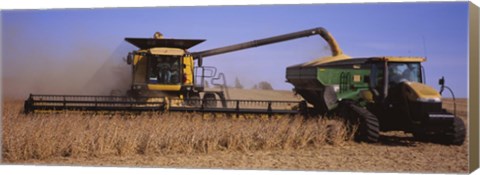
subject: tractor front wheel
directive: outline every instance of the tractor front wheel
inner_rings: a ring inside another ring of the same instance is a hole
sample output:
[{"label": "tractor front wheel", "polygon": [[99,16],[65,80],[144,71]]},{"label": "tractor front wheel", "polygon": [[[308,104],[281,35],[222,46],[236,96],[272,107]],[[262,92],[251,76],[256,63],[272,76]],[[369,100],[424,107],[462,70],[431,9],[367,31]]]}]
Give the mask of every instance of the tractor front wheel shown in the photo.
[{"label": "tractor front wheel", "polygon": [[466,130],[465,125],[462,119],[455,117],[452,122],[451,125],[446,128],[445,131],[441,132],[433,133],[429,133],[423,130],[417,131],[413,133],[413,134],[416,139],[416,140],[423,141],[438,143],[449,145],[462,145],[464,142],[466,135]]}]

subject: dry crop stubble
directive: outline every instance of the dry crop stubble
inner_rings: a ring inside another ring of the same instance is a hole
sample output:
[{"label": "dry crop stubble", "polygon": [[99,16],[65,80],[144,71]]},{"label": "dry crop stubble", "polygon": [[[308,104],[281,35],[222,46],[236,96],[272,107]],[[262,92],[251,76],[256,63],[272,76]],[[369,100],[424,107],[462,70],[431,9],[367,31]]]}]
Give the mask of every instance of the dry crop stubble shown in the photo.
[{"label": "dry crop stubble", "polygon": [[[97,113],[98,114],[66,113],[25,115],[21,114],[23,105],[21,101],[4,100],[2,118],[2,154],[4,163],[115,166],[134,166],[200,168],[266,169],[299,170],[411,172],[465,173],[468,169],[468,139],[461,147],[414,141],[411,134],[399,132],[383,132],[380,144],[369,144],[353,142],[345,127],[341,121],[328,119],[307,119],[291,117],[242,116],[236,117],[227,117],[220,115],[180,114],[170,114],[144,113],[140,115]],[[466,99],[456,99],[457,115],[468,123]],[[444,106],[453,113],[453,102],[449,99],[444,99]],[[288,97],[287,93],[271,91],[271,97]]]},{"label": "dry crop stubble", "polygon": [[61,157],[78,158],[97,158],[115,156],[185,154],[196,153],[204,154],[223,151],[246,152],[269,150],[294,150],[308,148],[316,148],[326,145],[341,145],[352,138],[343,122],[335,119],[315,118],[305,118],[298,116],[275,116],[271,117],[259,116],[251,116],[229,117],[220,114],[206,115],[191,113],[143,113],[139,115],[122,113],[106,114],[74,112],[66,112],[26,115],[21,114],[22,102],[6,101],[4,105],[2,120],[3,134],[2,140],[3,144],[2,153],[4,161],[13,163],[29,160],[44,160]]}]

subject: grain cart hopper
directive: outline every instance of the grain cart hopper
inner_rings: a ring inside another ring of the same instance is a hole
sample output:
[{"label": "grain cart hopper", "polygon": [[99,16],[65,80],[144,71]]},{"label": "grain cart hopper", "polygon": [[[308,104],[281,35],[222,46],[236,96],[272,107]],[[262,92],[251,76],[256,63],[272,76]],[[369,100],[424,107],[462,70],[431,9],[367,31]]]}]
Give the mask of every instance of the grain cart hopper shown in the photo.
[{"label": "grain cart hopper", "polygon": [[288,67],[286,71],[286,78],[288,82],[294,85],[294,91],[302,96],[306,101],[312,105],[315,111],[321,114],[339,115],[352,122],[359,122],[359,129],[356,136],[360,139],[371,142],[378,141],[380,131],[388,131],[397,130],[412,133],[416,138],[443,142],[444,143],[461,145],[464,141],[466,132],[463,121],[459,118],[443,109],[441,95],[433,88],[425,84],[424,71],[421,65],[427,59],[419,57],[380,57],[350,58],[335,55],[331,57],[314,60],[309,62]]},{"label": "grain cart hopper", "polygon": [[25,113],[40,110],[86,110],[97,111],[101,110],[114,111],[122,110],[127,111],[157,111],[155,110],[210,112],[275,114],[298,114],[300,110],[292,110],[292,106],[298,106],[302,102],[294,101],[243,100],[227,99],[222,90],[208,91],[203,87],[205,79],[218,80],[224,79],[222,73],[217,75],[215,67],[203,66],[202,60],[207,57],[231,52],[290,40],[315,35],[321,36],[330,45],[332,53],[338,55],[342,53],[335,41],[324,28],[316,28],[307,30],[290,33],[242,43],[223,47],[196,52],[190,52],[186,50],[206,40],[199,39],[173,39],[163,38],[163,34],[156,32],[153,38],[124,38],[139,49],[128,53],[126,61],[131,66],[132,78],[131,87],[126,96],[91,96],[69,95],[31,95],[25,102]]}]

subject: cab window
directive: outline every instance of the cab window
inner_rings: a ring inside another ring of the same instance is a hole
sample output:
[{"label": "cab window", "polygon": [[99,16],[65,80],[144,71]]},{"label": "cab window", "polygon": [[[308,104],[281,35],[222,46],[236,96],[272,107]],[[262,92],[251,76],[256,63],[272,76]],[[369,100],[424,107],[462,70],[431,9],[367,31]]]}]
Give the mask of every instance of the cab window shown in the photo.
[{"label": "cab window", "polygon": [[391,63],[391,61],[388,65],[389,77],[389,84],[394,85],[404,81],[415,82],[421,82],[420,65],[419,63]]},{"label": "cab window", "polygon": [[149,83],[166,84],[179,84],[180,82],[180,60],[178,56],[172,56],[154,55],[150,55],[148,61],[149,59]]}]

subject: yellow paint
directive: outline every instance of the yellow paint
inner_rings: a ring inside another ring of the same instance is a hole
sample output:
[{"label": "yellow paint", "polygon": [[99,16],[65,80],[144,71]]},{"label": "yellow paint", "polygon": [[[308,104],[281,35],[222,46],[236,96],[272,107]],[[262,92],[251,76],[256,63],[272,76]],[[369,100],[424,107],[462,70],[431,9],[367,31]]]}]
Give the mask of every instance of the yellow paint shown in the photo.
[{"label": "yellow paint", "polygon": [[134,55],[133,64],[135,65],[139,64],[137,63],[140,62],[143,58],[145,56],[138,55],[140,54],[136,54]]},{"label": "yellow paint", "polygon": [[373,95],[370,90],[363,90],[361,91],[360,92],[360,97],[368,102],[373,102]]},{"label": "yellow paint", "polygon": [[361,80],[361,76],[359,75],[354,75],[353,77],[353,81],[356,82],[360,82]]},{"label": "yellow paint", "polygon": [[173,85],[157,84],[148,84],[147,86],[149,90],[153,90],[166,91],[179,91],[181,89],[181,85]]},{"label": "yellow paint", "polygon": [[426,59],[422,57],[386,57],[386,60],[387,58],[389,62],[422,62],[426,61]]},{"label": "yellow paint", "polygon": [[183,84],[189,86],[193,85],[193,74],[194,64],[193,57],[190,55],[186,55],[188,56],[183,57],[183,64],[186,66],[183,69],[183,74],[185,75],[181,77],[183,82],[183,78],[185,77],[186,79]]},{"label": "yellow paint", "polygon": [[420,57],[403,57],[388,56],[384,57],[377,57],[372,59],[374,60],[383,61],[385,60],[391,62],[425,62],[426,60],[426,58]]},{"label": "yellow paint", "polygon": [[158,48],[153,48],[149,49],[149,52],[154,55],[173,55],[180,56],[185,54],[185,51],[182,49],[175,48],[171,48],[157,47]]},{"label": "yellow paint", "polygon": [[405,87],[403,90],[409,100],[415,101],[416,100],[419,98],[428,99],[433,99],[437,98],[439,99],[442,97],[441,96],[437,91],[437,90],[427,85],[421,83],[413,82],[407,82]]},{"label": "yellow paint", "polygon": [[[149,98],[148,97],[147,102],[155,102],[166,103],[166,99],[165,98],[167,97],[156,97],[154,98]],[[145,106],[150,106],[150,107],[154,106],[153,107],[157,106],[157,104],[148,104]]]},{"label": "yellow paint", "polygon": [[167,110],[168,111],[170,107],[171,104],[169,104],[170,101],[168,97],[167,96],[165,97],[164,98],[166,104],[165,106],[165,110]]}]

